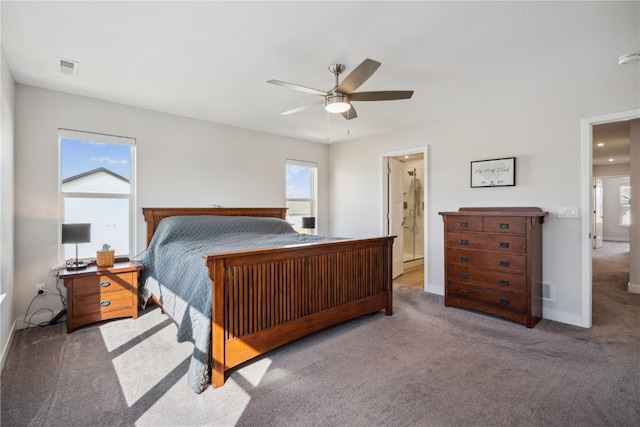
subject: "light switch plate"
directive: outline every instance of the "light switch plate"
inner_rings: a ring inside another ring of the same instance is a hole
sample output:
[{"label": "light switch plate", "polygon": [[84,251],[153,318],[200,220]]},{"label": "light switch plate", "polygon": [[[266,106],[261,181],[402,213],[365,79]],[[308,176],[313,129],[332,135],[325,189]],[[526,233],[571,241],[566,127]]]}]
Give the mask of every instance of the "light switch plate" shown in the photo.
[{"label": "light switch plate", "polygon": [[576,207],[559,207],[558,210],[558,218],[567,219],[573,219],[578,218],[578,208]]}]

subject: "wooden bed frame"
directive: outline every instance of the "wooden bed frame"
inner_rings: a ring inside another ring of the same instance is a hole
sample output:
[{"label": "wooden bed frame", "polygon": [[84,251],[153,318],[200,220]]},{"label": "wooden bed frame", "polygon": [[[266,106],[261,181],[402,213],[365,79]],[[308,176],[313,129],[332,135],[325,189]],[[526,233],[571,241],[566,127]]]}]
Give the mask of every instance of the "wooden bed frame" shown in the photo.
[{"label": "wooden bed frame", "polygon": [[[385,309],[385,315],[392,315],[392,252],[393,236],[376,238],[354,239],[271,248],[203,255],[212,285],[212,361],[212,384],[215,389],[225,384],[225,371],[279,346],[328,327],[359,316]],[[179,215],[207,215],[252,216],[285,218],[287,208],[142,208],[147,227],[147,246],[162,218]]]}]

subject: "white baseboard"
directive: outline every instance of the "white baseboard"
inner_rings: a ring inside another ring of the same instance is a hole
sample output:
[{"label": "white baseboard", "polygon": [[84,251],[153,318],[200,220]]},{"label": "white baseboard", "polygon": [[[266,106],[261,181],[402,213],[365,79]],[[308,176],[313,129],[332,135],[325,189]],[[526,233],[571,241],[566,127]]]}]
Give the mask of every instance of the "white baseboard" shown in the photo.
[{"label": "white baseboard", "polygon": [[543,310],[542,317],[545,319],[576,326],[582,327],[582,319],[580,315],[563,312],[545,308],[543,306]]},{"label": "white baseboard", "polygon": [[631,293],[640,294],[640,285],[636,284],[631,284],[629,281],[628,286],[628,292]]},{"label": "white baseboard", "polygon": [[14,321],[11,327],[9,332],[9,336],[0,356],[0,372],[2,372],[4,368],[7,357],[13,341],[14,335],[16,328],[16,321]]},{"label": "white baseboard", "polygon": [[31,318],[27,318],[27,322],[24,321],[26,320],[22,317],[15,320],[14,323],[15,328],[19,330],[21,329],[32,328],[37,326],[41,324],[48,324],[52,319],[61,309],[59,309],[52,314],[49,310],[40,314],[34,314]]},{"label": "white baseboard", "polygon": [[444,296],[444,286],[442,286],[427,284],[426,288],[425,286],[425,291],[434,294]]}]

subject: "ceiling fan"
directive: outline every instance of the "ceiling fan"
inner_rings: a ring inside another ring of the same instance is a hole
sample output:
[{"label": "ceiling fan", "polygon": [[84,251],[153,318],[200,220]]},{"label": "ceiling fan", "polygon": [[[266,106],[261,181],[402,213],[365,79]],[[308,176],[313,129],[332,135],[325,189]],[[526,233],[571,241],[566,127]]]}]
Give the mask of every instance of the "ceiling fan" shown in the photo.
[{"label": "ceiling fan", "polygon": [[409,99],[413,95],[413,91],[390,91],[356,92],[354,91],[371,77],[382,63],[371,59],[366,59],[339,83],[339,76],[345,69],[344,64],[335,64],[328,67],[330,72],[335,76],[335,86],[328,92],[277,80],[270,80],[266,82],[276,85],[289,88],[306,93],[323,96],[324,100],[301,106],[281,113],[283,116],[299,112],[315,106],[324,104],[327,112],[334,113],[340,113],[345,119],[350,120],[357,117],[357,113],[351,102],[356,101],[379,101]]}]

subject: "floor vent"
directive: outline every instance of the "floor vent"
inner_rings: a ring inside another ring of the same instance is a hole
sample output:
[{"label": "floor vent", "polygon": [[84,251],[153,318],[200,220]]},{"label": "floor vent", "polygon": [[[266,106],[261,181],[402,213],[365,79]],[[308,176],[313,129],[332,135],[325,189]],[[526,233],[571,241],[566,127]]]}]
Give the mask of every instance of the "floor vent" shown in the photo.
[{"label": "floor vent", "polygon": [[555,301],[555,291],[553,285],[549,283],[543,283],[542,286],[542,296],[543,300],[551,301]]}]

